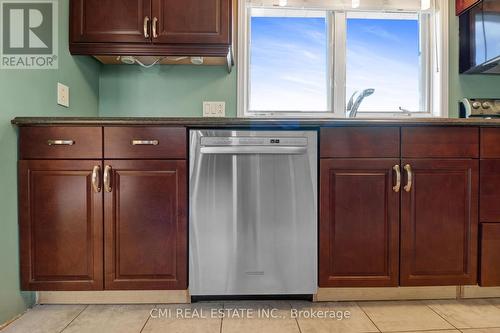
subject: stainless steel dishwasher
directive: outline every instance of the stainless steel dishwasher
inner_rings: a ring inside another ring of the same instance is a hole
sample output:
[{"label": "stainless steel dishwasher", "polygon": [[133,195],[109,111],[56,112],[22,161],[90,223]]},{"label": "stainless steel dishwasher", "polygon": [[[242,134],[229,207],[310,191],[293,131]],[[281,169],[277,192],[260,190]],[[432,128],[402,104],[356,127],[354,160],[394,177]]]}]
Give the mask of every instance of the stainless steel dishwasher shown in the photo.
[{"label": "stainless steel dishwasher", "polygon": [[229,130],[191,130],[190,135],[190,174],[189,289],[192,296],[299,294],[314,294],[317,288],[317,131],[251,131]]}]

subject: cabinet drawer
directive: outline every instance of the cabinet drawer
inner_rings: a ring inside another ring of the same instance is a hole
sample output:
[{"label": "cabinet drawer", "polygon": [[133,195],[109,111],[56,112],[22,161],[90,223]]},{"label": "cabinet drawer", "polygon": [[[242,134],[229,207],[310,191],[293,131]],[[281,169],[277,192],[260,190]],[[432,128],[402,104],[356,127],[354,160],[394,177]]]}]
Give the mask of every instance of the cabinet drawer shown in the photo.
[{"label": "cabinet drawer", "polygon": [[500,128],[481,128],[481,158],[500,158],[500,146],[499,144],[500,140]]},{"label": "cabinet drawer", "polygon": [[20,127],[20,159],[97,159],[102,158],[103,154],[102,149],[102,127]]},{"label": "cabinet drawer", "polygon": [[479,128],[470,127],[408,127],[402,129],[402,156],[416,158],[479,158]]},{"label": "cabinet drawer", "polygon": [[481,224],[481,258],[480,281],[480,286],[500,286],[500,268],[498,256],[500,252],[500,224],[488,223]]},{"label": "cabinet drawer", "polygon": [[156,127],[106,127],[104,130],[104,154],[106,159],[185,159],[187,155],[186,129],[182,127],[180,128]]},{"label": "cabinet drawer", "polygon": [[321,158],[380,158],[399,157],[400,153],[400,139],[399,128],[395,127],[344,127],[340,128],[322,128],[320,141],[321,145]]}]

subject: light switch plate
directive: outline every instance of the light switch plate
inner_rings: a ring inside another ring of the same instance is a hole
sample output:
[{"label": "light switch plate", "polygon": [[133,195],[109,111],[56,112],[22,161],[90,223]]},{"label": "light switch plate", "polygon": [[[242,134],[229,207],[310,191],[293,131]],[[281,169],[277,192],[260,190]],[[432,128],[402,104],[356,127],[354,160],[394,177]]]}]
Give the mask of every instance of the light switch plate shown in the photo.
[{"label": "light switch plate", "polygon": [[208,102],[204,101],[206,102],[203,102],[203,117],[225,117],[225,102],[213,102],[215,101]]},{"label": "light switch plate", "polygon": [[70,99],[69,92],[69,87],[63,84],[59,83],[57,85],[57,103],[65,107],[69,107],[69,97]]}]

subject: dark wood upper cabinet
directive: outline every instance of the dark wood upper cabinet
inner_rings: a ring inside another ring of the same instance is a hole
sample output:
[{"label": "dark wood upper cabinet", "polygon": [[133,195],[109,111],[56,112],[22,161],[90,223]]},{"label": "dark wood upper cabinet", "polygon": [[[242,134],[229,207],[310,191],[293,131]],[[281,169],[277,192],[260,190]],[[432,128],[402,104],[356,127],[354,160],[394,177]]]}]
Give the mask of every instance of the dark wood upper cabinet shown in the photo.
[{"label": "dark wood upper cabinet", "polygon": [[153,37],[153,43],[195,44],[199,43],[206,44],[231,44],[231,38],[230,24],[231,20],[231,1],[225,0],[153,0],[153,18],[157,18],[157,37]]},{"label": "dark wood upper cabinet", "polygon": [[21,259],[21,282],[22,290],[98,290],[103,288],[103,247],[102,243],[103,217],[103,201],[102,192],[94,191],[92,185],[92,175],[95,167],[101,167],[101,161],[84,160],[80,161],[60,160],[56,161],[44,160],[19,161],[19,203]]},{"label": "dark wood upper cabinet", "polygon": [[456,14],[457,16],[461,14],[465,11],[481,1],[482,0],[456,0]]},{"label": "dark wood upper cabinet", "polygon": [[99,56],[122,55],[147,56],[193,56],[224,57],[231,61],[232,27],[232,0],[75,0],[71,0],[70,19],[70,50],[72,54],[78,54]]},{"label": "dark wood upper cabinet", "polygon": [[187,194],[186,161],[176,161],[117,160],[104,162],[112,168],[104,178],[110,177],[109,187],[104,183],[105,199],[105,289],[155,290],[160,289],[187,289]]},{"label": "dark wood upper cabinet", "polygon": [[462,285],[475,284],[477,280],[478,181],[479,160],[470,159],[466,160],[412,159],[403,161],[403,165],[411,165],[412,177],[406,175],[405,184],[409,178],[413,181],[410,191],[403,190],[402,194],[401,221],[401,259],[400,282],[402,286]]},{"label": "dark wood upper cabinet", "polygon": [[149,25],[146,25],[146,34],[144,29],[147,18],[151,19],[151,0],[71,0],[71,41],[76,42],[99,43],[144,43],[150,41]]},{"label": "dark wood upper cabinet", "polygon": [[319,283],[320,287],[364,287],[397,286],[399,273],[398,267],[399,253],[399,193],[394,191],[395,181],[393,166],[400,164],[398,159],[321,159],[320,212]]}]

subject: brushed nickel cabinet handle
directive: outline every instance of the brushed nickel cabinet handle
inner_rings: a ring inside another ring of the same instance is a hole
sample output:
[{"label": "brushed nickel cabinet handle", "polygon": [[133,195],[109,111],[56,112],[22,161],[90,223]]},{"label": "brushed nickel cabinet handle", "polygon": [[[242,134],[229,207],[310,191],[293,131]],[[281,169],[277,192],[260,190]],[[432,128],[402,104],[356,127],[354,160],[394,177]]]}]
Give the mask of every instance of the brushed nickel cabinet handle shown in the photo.
[{"label": "brushed nickel cabinet handle", "polygon": [[135,146],[138,145],[151,145],[155,146],[159,145],[159,140],[132,140],[131,144]]},{"label": "brushed nickel cabinet handle", "polygon": [[48,140],[47,143],[49,146],[62,145],[67,146],[71,146],[75,144],[75,141],[73,140]]},{"label": "brushed nickel cabinet handle", "polygon": [[156,17],[154,17],[152,21],[152,28],[153,34],[153,38],[158,38],[157,29],[158,18]]},{"label": "brushed nickel cabinet handle", "polygon": [[410,192],[412,188],[413,182],[413,172],[411,166],[412,165],[406,164],[404,168],[407,173],[407,177],[408,177],[407,183],[404,189],[406,192]]},{"label": "brushed nickel cabinet handle", "polygon": [[92,174],[92,186],[95,193],[99,193],[101,192],[100,177],[100,173],[101,169],[100,166],[94,166]]},{"label": "brushed nickel cabinet handle", "polygon": [[393,169],[396,174],[396,184],[397,185],[393,186],[393,191],[397,193],[400,191],[401,185],[401,174],[400,167],[399,165],[395,165],[393,168]]},{"label": "brushed nickel cabinet handle", "polygon": [[150,19],[147,15],[144,19],[144,28],[143,26],[144,32],[144,38],[146,38],[146,39],[150,38],[149,29],[149,23]]},{"label": "brushed nickel cabinet handle", "polygon": [[111,181],[111,177],[112,167],[108,165],[106,165],[104,170],[104,174],[103,179],[105,191],[109,193],[110,192],[112,192]]}]

